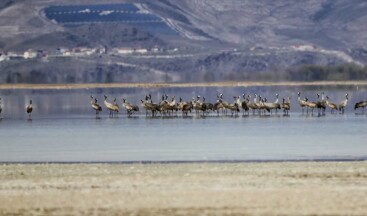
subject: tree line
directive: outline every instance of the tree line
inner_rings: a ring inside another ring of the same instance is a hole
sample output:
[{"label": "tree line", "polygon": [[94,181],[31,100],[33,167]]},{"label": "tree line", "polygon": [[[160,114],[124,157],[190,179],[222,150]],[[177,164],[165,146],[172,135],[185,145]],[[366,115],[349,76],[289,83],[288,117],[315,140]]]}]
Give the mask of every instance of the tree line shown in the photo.
[{"label": "tree line", "polygon": [[355,64],[344,64],[342,65],[331,66],[311,65],[304,65],[297,67],[293,68],[289,68],[285,71],[284,78],[291,81],[331,81],[354,80],[363,80],[367,79],[367,66],[362,67]]},{"label": "tree line", "polygon": [[223,71],[224,72],[218,74],[210,71],[206,71],[199,76],[197,80],[206,82],[217,81],[271,81],[275,82],[280,81],[304,81],[308,82],[317,81],[332,81],[355,80],[367,80],[367,66],[362,67],[358,65],[354,64],[343,64],[341,65],[330,66],[314,65],[302,65],[298,66],[290,67],[286,69],[269,69],[264,71],[252,72],[241,72],[231,71],[227,72]]}]

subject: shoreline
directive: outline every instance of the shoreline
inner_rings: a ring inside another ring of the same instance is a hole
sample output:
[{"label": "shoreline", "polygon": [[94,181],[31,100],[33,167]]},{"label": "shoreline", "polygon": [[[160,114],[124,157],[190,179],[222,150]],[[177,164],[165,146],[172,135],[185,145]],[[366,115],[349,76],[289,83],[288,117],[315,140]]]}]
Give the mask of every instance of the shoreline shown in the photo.
[{"label": "shoreline", "polygon": [[315,82],[219,82],[197,83],[89,83],[67,84],[0,84],[0,90],[22,90],[22,89],[39,90],[56,89],[54,90],[75,89],[105,88],[181,88],[204,87],[264,87],[287,86],[350,86],[367,86],[367,81],[317,81]]},{"label": "shoreline", "polygon": [[357,158],[346,158],[316,159],[291,159],[281,160],[283,159],[265,160],[258,159],[244,160],[192,160],[162,161],[109,161],[0,161],[0,165],[15,165],[19,164],[28,165],[51,164],[60,165],[72,165],[76,164],[95,165],[101,164],[112,165],[132,165],[136,164],[145,165],[167,165],[196,164],[258,164],[281,163],[332,163],[343,162],[347,163],[360,162],[367,162],[367,157],[359,157]]},{"label": "shoreline", "polygon": [[201,163],[179,164],[53,164],[0,164],[0,215],[235,215],[363,215],[367,210],[367,161],[361,162],[283,162],[261,163]]}]

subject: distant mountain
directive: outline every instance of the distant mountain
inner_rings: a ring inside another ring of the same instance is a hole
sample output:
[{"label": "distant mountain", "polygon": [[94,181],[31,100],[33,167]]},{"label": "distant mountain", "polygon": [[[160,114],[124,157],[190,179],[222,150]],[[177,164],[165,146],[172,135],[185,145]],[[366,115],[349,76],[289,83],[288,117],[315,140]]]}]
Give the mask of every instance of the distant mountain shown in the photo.
[{"label": "distant mountain", "polygon": [[308,43],[330,49],[348,49],[354,47],[365,47],[367,36],[367,2],[364,0],[318,0],[296,1],[285,0],[279,1],[257,0],[257,1],[219,0],[187,0],[183,1],[169,0],[152,1],[144,0],[144,2],[153,11],[170,20],[185,31],[204,37],[210,38],[214,38],[218,40],[248,46],[260,45],[269,46],[283,46]]},{"label": "distant mountain", "polygon": [[[54,53],[58,47],[74,48],[79,47],[105,47],[109,49],[119,47],[142,48],[157,48],[165,52],[159,53],[133,56],[99,55],[61,59],[55,58],[27,61],[19,59],[12,61],[0,61],[0,83],[9,82],[92,82],[167,81],[208,81],[262,79],[275,76],[286,79],[284,72],[290,67],[294,73],[295,68],[310,65],[333,66],[353,63],[360,68],[367,64],[367,2],[363,0],[319,0],[297,1],[284,0],[276,1],[261,0],[253,1],[227,0],[154,0],[124,1],[125,5],[118,0],[107,0],[102,2],[97,0],[35,0],[29,1],[17,0],[5,0],[0,2],[0,54],[12,51],[22,53],[27,50],[44,50],[48,53]],[[56,68],[65,66],[68,70]],[[56,73],[51,76],[48,70]]]},{"label": "distant mountain", "polygon": [[16,2],[13,0],[2,0],[0,3],[0,10],[1,10],[10,6],[14,3]]},{"label": "distant mountain", "polygon": [[164,46],[165,44],[163,40],[149,33],[127,25],[124,25],[111,23],[103,24],[95,23],[91,24],[74,27],[65,31],[57,32],[53,32],[26,39],[12,46],[8,47],[8,49],[15,50],[25,50],[38,48],[39,49],[54,50],[58,47],[67,47],[71,48],[76,47],[87,47],[106,46],[110,48],[115,47],[143,47]]}]

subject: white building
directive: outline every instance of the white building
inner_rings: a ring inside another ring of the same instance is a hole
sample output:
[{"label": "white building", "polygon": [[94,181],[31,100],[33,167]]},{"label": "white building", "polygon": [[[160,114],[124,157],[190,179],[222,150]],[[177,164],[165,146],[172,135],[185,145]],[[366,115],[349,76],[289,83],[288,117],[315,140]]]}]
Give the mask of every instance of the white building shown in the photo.
[{"label": "white building", "polygon": [[118,53],[119,54],[130,54],[134,53],[134,49],[132,48],[128,48],[123,47],[119,48],[114,48],[113,51]]},{"label": "white building", "polygon": [[69,49],[68,48],[60,47],[58,48],[57,49],[57,54],[65,55],[64,54],[65,52],[69,52]]},{"label": "white building", "polygon": [[142,48],[138,49],[135,49],[135,53],[144,54],[145,54],[149,51],[147,49],[143,49]]},{"label": "white building", "polygon": [[64,56],[71,56],[73,54],[69,51],[66,51],[61,54]]},{"label": "white building", "polygon": [[6,56],[2,54],[0,54],[0,62],[3,61],[8,60],[7,56]]},{"label": "white building", "polygon": [[27,59],[36,58],[37,56],[37,52],[36,52],[32,50],[27,50],[29,51],[25,51],[23,55],[24,58]]},{"label": "white building", "polygon": [[151,52],[155,53],[162,52],[162,50],[161,49],[157,47],[153,47],[151,50]]},{"label": "white building", "polygon": [[317,46],[315,45],[294,45],[291,47],[295,50],[300,51],[313,51],[317,49]]}]

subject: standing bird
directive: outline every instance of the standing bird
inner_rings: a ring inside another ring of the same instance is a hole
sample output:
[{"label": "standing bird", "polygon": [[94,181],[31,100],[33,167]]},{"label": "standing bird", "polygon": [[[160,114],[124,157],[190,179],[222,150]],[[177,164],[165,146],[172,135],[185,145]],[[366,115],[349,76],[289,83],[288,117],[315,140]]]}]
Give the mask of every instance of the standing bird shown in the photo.
[{"label": "standing bird", "polygon": [[0,118],[1,116],[2,110],[1,101],[1,97],[0,99]]},{"label": "standing bird", "polygon": [[110,103],[107,101],[107,97],[108,96],[104,95],[105,98],[104,103],[106,107],[110,112],[109,116],[110,115],[112,117],[113,117],[113,113],[116,112],[118,113],[119,109],[118,105],[116,103],[116,98],[114,101],[115,104]]},{"label": "standing bird", "polygon": [[263,97],[259,96],[259,101],[258,105],[259,109],[258,107],[259,111],[259,116],[260,114],[261,116],[262,110],[265,115],[265,110],[269,112],[270,112],[270,111],[269,107],[265,104],[266,100],[266,98],[261,98]]},{"label": "standing bird", "polygon": [[[175,102],[175,97],[172,97],[171,102],[167,101],[168,97],[166,94],[166,99],[161,101],[160,108],[160,112],[164,115],[168,114],[170,116],[172,112],[172,115],[174,111],[177,111],[176,100]],[[163,100],[163,97],[162,98]]]},{"label": "standing bird", "polygon": [[142,104],[142,105],[146,110],[146,115],[148,115],[148,111],[151,111],[152,113],[152,117],[154,117],[156,112],[160,112],[160,105],[155,103],[153,103],[152,99],[151,94],[150,94],[145,97],[145,101],[141,100]]},{"label": "standing bird", "polygon": [[267,101],[265,97],[264,101],[265,99],[264,106],[270,110],[270,113],[273,113],[271,112],[274,108],[276,110],[276,114],[278,109],[280,110],[281,109],[281,105],[279,103],[279,94],[276,94],[276,98],[275,102],[271,103],[265,101]]},{"label": "standing bird", "polygon": [[346,99],[340,103],[338,108],[339,112],[342,112],[340,113],[344,114],[345,107],[347,106],[348,100],[348,95],[349,97],[348,93],[345,95]]},{"label": "standing bird", "polygon": [[206,109],[206,105],[205,103],[200,101],[200,97],[198,94],[196,101],[195,98],[192,98],[193,109],[196,110],[196,114],[199,115],[200,115],[200,111],[204,112],[203,113],[203,116],[205,116],[205,112],[207,108]]},{"label": "standing bird", "polygon": [[[304,99],[305,100],[301,100],[300,95],[301,97],[301,93],[299,91],[298,94],[298,100],[299,104],[302,109],[302,113],[304,113],[304,107],[306,106],[307,107],[307,101]],[[307,109],[307,113],[308,111],[308,107]]]},{"label": "standing bird", "polygon": [[185,116],[189,115],[188,114],[188,112],[190,112],[190,114],[193,108],[192,102],[187,102],[183,101],[181,97],[180,96],[179,103],[177,105],[177,109],[182,111],[182,115]]},{"label": "standing bird", "polygon": [[96,115],[98,115],[101,110],[102,112],[102,107],[98,104],[98,100],[91,95],[90,98],[91,96],[91,100],[90,104],[91,102],[91,107],[96,111]]},{"label": "standing bird", "polygon": [[228,108],[231,112],[232,117],[233,115],[237,116],[240,111],[239,106],[241,105],[237,103],[237,98],[238,97],[234,96],[234,103],[232,103],[228,105]]},{"label": "standing bird", "polygon": [[114,98],[113,105],[113,107],[116,113],[120,112],[119,111],[119,106],[117,102],[117,100],[118,99]]},{"label": "standing bird", "polygon": [[183,104],[181,111],[182,109],[182,115],[183,115],[187,116],[189,111],[191,114],[191,112],[193,108],[193,106],[191,102],[189,103]]},{"label": "standing bird", "polygon": [[253,114],[255,114],[255,110],[258,109],[257,102],[257,96],[256,93],[253,101],[252,103],[251,100],[251,95],[248,95],[248,104],[247,104],[249,108],[251,108],[253,112]]},{"label": "standing bird", "polygon": [[182,110],[183,106],[188,103],[186,101],[185,103],[181,97],[180,96],[179,101],[176,106],[178,110]]},{"label": "standing bird", "polygon": [[284,97],[283,100],[282,106],[284,114],[284,115],[288,115],[289,114],[290,106],[291,108],[291,103],[290,99],[291,99],[289,96],[286,102]]},{"label": "standing bird", "polygon": [[230,109],[230,103],[224,100],[223,97],[223,93],[220,94],[216,96],[218,97],[216,98],[220,99],[222,106],[223,104],[224,110],[223,108],[222,113],[224,113],[226,116],[227,112],[227,109]]},{"label": "standing bird", "polygon": [[217,115],[219,116],[219,112],[221,109],[223,114],[223,111],[225,108],[223,104],[221,99],[216,100],[218,101],[213,105],[213,111],[217,111]]},{"label": "standing bird", "polygon": [[31,114],[33,110],[32,104],[32,100],[31,99],[28,106],[27,104],[26,111],[29,115],[29,119],[31,119]]},{"label": "standing bird", "polygon": [[357,102],[355,105],[355,109],[354,107],[355,111],[357,108],[362,108],[363,111],[362,111],[364,114],[364,109],[367,105],[367,101],[359,101],[361,102]]},{"label": "standing bird", "polygon": [[204,96],[203,98],[203,103],[205,104],[206,108],[206,112],[208,112],[213,111],[214,105],[211,103],[204,101],[206,100]]},{"label": "standing bird", "polygon": [[332,114],[334,110],[337,110],[337,108],[336,104],[329,102],[329,96],[326,96],[326,105],[329,106],[329,107],[331,111]]},{"label": "standing bird", "polygon": [[[243,100],[240,104],[243,111],[243,115],[245,115],[245,113],[249,111],[248,100],[249,102],[248,98],[246,98],[245,94],[242,95],[243,99]],[[238,102],[240,102],[240,96],[238,96]]]},{"label": "standing bird", "polygon": [[[324,92],[322,92],[321,95],[321,100],[317,101],[316,103],[318,110],[319,115],[322,111],[322,114],[325,114],[326,106],[326,101],[324,97]],[[317,94],[317,98],[320,99],[320,94]]]},{"label": "standing bird", "polygon": [[[316,108],[318,108],[318,104],[317,103],[319,102],[310,102],[308,98],[309,97],[305,97],[306,104],[307,110],[307,115],[308,113],[308,109],[311,109],[311,113],[313,114],[313,110]],[[319,113],[320,115],[320,112]]]},{"label": "standing bird", "polygon": [[131,116],[134,112],[138,112],[139,111],[139,107],[137,105],[133,105],[133,104],[127,102],[125,98],[122,98],[123,101],[122,105],[127,111],[128,116]]}]

